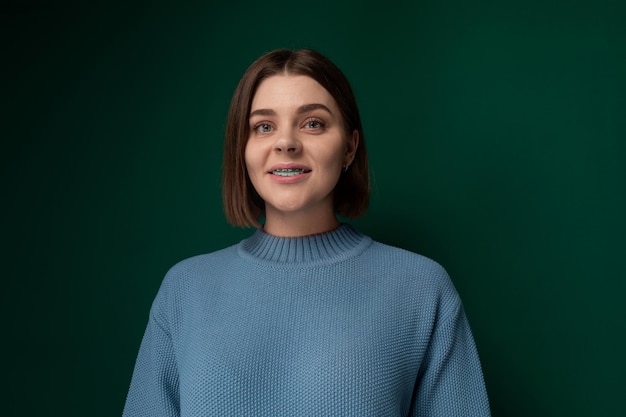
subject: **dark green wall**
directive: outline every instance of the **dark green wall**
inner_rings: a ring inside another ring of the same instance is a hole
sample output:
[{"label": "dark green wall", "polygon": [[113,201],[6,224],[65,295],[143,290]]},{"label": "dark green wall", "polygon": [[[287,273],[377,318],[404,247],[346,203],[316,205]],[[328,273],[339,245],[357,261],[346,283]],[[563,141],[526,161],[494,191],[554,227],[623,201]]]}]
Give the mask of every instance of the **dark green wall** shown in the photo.
[{"label": "dark green wall", "polygon": [[372,4],[231,1],[216,6],[204,1],[172,9],[159,2],[48,4],[13,1],[0,6],[0,84],[3,289],[1,299],[3,370],[2,415],[119,416],[151,302],[167,268],[183,258],[231,245],[252,232],[229,227],[222,216],[219,184],[222,135],[230,96],[242,72],[256,56],[276,47],[313,47],[330,56],[350,77],[360,103],[375,184],[370,213],[356,225],[379,240],[416,251],[436,259],[448,269],[464,301],[476,337],[495,417],[626,416],[626,302],[626,220],[626,7],[622,1],[472,1],[451,0]]}]

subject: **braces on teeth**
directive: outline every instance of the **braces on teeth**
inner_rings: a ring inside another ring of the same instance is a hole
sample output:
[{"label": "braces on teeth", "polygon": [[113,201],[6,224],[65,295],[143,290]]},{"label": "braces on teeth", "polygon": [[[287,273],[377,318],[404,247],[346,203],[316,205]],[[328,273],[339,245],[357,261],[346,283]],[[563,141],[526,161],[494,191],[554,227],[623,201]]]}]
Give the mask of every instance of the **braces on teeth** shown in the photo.
[{"label": "braces on teeth", "polygon": [[304,173],[306,171],[303,169],[279,169],[271,171],[274,175],[285,176],[293,176]]}]

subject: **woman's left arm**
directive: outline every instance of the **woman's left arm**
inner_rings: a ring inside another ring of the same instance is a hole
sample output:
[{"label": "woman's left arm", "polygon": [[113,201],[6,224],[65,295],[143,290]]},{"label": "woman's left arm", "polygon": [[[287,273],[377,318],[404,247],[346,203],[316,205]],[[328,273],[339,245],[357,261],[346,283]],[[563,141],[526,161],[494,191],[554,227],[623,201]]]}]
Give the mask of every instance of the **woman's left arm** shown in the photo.
[{"label": "woman's left arm", "polygon": [[423,362],[416,384],[411,416],[430,417],[490,417],[490,409],[479,359],[474,340],[460,298],[455,293],[454,302],[445,312],[440,313]]}]

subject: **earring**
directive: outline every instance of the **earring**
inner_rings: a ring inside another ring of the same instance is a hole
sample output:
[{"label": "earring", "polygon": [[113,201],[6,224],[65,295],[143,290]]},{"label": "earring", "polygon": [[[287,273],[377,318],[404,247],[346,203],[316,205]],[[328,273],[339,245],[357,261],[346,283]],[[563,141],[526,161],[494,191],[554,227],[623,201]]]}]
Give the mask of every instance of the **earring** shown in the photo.
[{"label": "earring", "polygon": [[348,172],[347,171],[349,167],[349,164],[346,164],[344,168],[344,172]]}]

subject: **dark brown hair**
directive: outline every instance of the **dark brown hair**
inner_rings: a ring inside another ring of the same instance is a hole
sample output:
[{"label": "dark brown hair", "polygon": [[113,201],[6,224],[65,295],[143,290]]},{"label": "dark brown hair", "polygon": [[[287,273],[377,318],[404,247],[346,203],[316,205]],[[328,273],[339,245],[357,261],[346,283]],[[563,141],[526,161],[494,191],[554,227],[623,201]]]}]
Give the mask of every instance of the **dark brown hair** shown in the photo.
[{"label": "dark brown hair", "polygon": [[309,49],[294,50],[278,49],[265,54],[252,63],[242,77],[234,93],[229,110],[225,135],[222,181],[222,191],[224,208],[228,221],[233,225],[259,227],[259,219],[265,214],[265,204],[254,188],[247,173],[244,155],[249,135],[249,115],[252,101],[258,87],[262,81],[274,75],[284,74],[305,75],[315,80],[327,90],[336,102],[343,118],[347,134],[351,136],[353,131],[357,129],[359,136],[359,144],[353,161],[347,171],[342,172],[334,191],[334,204],[335,212],[344,217],[355,218],[363,215],[368,207],[370,186],[368,165],[363,131],[359,113],[353,92],[347,79],[338,67],[322,54]]}]

